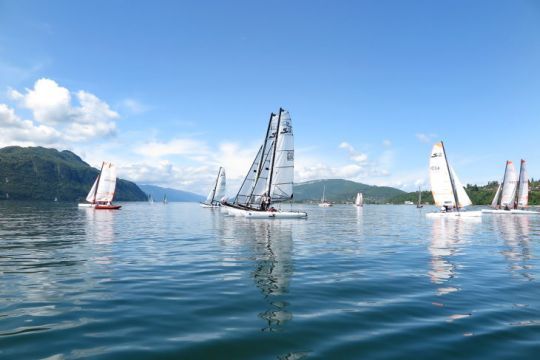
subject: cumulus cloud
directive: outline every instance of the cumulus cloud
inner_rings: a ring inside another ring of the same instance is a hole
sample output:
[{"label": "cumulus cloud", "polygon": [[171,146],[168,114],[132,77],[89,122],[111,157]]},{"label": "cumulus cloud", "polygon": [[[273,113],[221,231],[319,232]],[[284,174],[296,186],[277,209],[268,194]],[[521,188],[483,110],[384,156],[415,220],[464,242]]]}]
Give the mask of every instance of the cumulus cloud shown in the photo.
[{"label": "cumulus cloud", "polygon": [[423,143],[430,143],[432,142],[436,139],[437,135],[435,134],[428,134],[422,133],[418,133],[415,135],[418,140]]},{"label": "cumulus cloud", "polygon": [[69,142],[90,140],[97,137],[109,136],[115,134],[116,128],[115,120],[119,118],[119,114],[110,108],[108,104],[89,92],[81,90],[73,94],[78,103],[78,107],[72,104],[72,93],[66,88],[61,86],[52,79],[42,78],[35,82],[34,86],[23,93],[15,89],[8,89],[8,97],[21,107],[30,110],[33,116],[33,122],[44,129],[52,129],[61,134],[64,141]]}]

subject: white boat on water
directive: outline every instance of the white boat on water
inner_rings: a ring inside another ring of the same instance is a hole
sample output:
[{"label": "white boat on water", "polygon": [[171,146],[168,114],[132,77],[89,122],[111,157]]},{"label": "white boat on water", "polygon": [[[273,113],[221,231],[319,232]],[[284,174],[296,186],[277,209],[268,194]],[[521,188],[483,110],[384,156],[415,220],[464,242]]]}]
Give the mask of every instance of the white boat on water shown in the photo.
[{"label": "white boat on water", "polygon": [[225,169],[222,167],[220,167],[213,187],[209,193],[207,197],[205,202],[201,203],[201,207],[208,208],[216,208],[221,206],[220,200],[225,197],[226,185],[226,180]]},{"label": "white boat on water", "polygon": [[491,205],[492,209],[483,209],[482,214],[503,214],[526,215],[540,214],[538,211],[525,210],[528,206],[528,199],[529,185],[526,167],[526,162],[522,158],[520,165],[520,171],[518,176],[512,161],[507,161],[503,179],[497,190]]},{"label": "white boat on water", "polygon": [[434,213],[426,213],[426,217],[432,218],[441,217],[477,217],[481,216],[481,211],[462,211],[461,209],[472,204],[470,199],[466,192],[464,187],[454,171],[449,164],[447,158],[443,142],[441,141],[433,146],[429,164],[429,171],[431,187],[435,205],[441,207],[441,211]]},{"label": "white boat on water", "polygon": [[357,195],[355,201],[355,206],[362,207],[363,205],[363,194],[361,193],[357,193]]},{"label": "white boat on water", "polygon": [[115,165],[109,162],[103,162],[102,165],[101,170],[86,198],[87,203],[79,203],[78,206],[81,207],[93,208],[97,210],[117,210],[122,207],[119,205],[113,205],[112,201],[114,197],[116,185],[116,169]]},{"label": "white boat on water", "polygon": [[241,216],[249,218],[306,218],[308,213],[295,211],[286,211],[274,208],[274,204],[292,200],[293,196],[294,164],[294,142],[291,119],[288,111],[280,108],[278,115],[271,113],[264,141],[257,154],[232,204],[224,201],[221,210],[232,216]]},{"label": "white boat on water", "polygon": [[333,204],[330,202],[326,200],[325,195],[325,191],[326,187],[324,184],[323,189],[323,194],[321,200],[321,202],[317,205],[320,207],[331,207]]}]

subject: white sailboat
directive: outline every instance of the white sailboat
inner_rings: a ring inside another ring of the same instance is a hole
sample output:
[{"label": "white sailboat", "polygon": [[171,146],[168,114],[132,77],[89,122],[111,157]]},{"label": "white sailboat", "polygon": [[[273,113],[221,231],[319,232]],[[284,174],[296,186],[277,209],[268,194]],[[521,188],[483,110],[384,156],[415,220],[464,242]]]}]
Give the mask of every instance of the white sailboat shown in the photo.
[{"label": "white sailboat", "polygon": [[442,211],[435,213],[427,213],[426,217],[476,217],[481,216],[481,211],[461,211],[461,209],[472,204],[462,184],[454,171],[450,166],[447,159],[443,142],[441,141],[433,146],[429,164],[429,171],[431,187],[435,205],[440,206]]},{"label": "white sailboat", "polygon": [[292,200],[293,196],[294,164],[294,142],[291,119],[288,111],[280,108],[278,115],[272,113],[270,117],[265,138],[232,204],[223,202],[222,210],[230,215],[254,218],[306,218],[308,213],[295,211],[284,211],[274,208],[272,204]]},{"label": "white sailboat", "polygon": [[528,206],[528,196],[529,186],[525,160],[521,159],[519,177],[517,174],[513,164],[511,161],[507,161],[503,179],[497,190],[491,205],[492,209],[483,209],[481,213],[486,214],[540,214],[540,212],[536,211],[525,210]]},{"label": "white sailboat", "polygon": [[424,206],[421,203],[421,196],[422,194],[421,189],[419,186],[418,195],[417,208],[421,208]]},{"label": "white sailboat", "polygon": [[325,195],[325,191],[326,187],[324,184],[323,189],[323,194],[321,200],[322,201],[318,204],[319,206],[320,207],[329,207],[333,206],[333,204],[326,200]]},{"label": "white sailboat", "polygon": [[361,193],[357,193],[357,195],[355,201],[355,206],[362,207],[363,205],[363,194]]},{"label": "white sailboat", "polygon": [[86,198],[87,203],[79,203],[78,207],[92,207],[96,209],[101,209],[116,210],[121,208],[121,206],[111,204],[114,197],[116,182],[116,169],[115,165],[109,162],[103,162],[102,165],[101,170]]},{"label": "white sailboat", "polygon": [[205,202],[201,203],[201,206],[205,208],[215,208],[221,206],[221,200],[225,197],[226,185],[226,178],[225,169],[221,166],[218,171],[218,174],[213,187],[209,193],[207,197]]}]

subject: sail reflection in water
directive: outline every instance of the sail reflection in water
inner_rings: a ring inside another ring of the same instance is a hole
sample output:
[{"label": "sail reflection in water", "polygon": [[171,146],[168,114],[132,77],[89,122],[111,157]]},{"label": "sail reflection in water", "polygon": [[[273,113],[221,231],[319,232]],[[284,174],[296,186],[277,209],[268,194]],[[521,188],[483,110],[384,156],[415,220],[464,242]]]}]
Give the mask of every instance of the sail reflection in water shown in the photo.
[{"label": "sail reflection in water", "polygon": [[461,249],[468,239],[468,236],[473,232],[475,227],[481,222],[481,218],[464,218],[454,219],[440,218],[433,222],[431,242],[429,246],[429,252],[431,255],[431,269],[428,273],[432,283],[441,285],[437,290],[437,295],[444,295],[453,292],[459,291],[459,288],[454,286],[450,283],[445,286],[442,285],[449,282],[457,276],[458,272],[458,266],[456,263],[455,257],[460,254]]},{"label": "sail reflection in water", "polygon": [[530,247],[530,218],[527,216],[517,216],[496,216],[492,219],[495,232],[502,240],[505,246],[501,252],[509,264],[509,270],[513,273],[519,274],[529,281],[534,280],[532,261],[533,257]]},{"label": "sail reflection in water", "polygon": [[285,299],[289,289],[289,283],[293,273],[293,267],[292,254],[293,250],[292,229],[292,223],[288,220],[280,220],[260,222],[237,218],[235,222],[235,237],[249,247],[255,263],[252,275],[256,286],[260,290],[269,307],[258,315],[268,323],[261,331],[279,331],[285,325],[287,321],[292,319],[292,313],[287,310],[289,304]]}]

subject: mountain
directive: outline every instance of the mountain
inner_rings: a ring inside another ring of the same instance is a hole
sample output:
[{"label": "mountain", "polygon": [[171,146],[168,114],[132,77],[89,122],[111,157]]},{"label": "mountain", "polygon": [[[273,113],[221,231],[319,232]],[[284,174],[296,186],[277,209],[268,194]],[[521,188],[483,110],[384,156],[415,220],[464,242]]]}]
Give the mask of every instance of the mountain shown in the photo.
[{"label": "mountain", "polygon": [[324,186],[326,186],[326,199],[332,202],[353,202],[358,192],[363,193],[365,203],[383,203],[392,198],[406,193],[403,191],[395,188],[382,186],[373,186],[342,179],[327,179],[325,180],[317,180],[300,183],[294,185],[294,200],[298,202],[314,201],[319,202],[322,196]]},{"label": "mountain", "polygon": [[167,200],[173,202],[201,202],[205,200],[205,197],[201,195],[185,191],[169,188],[165,188],[153,185],[139,185],[139,188],[147,194],[150,194],[155,201],[162,201],[165,194],[167,195]]},{"label": "mountain", "polygon": [[[86,196],[99,172],[97,169],[93,168],[75,154],[67,150],[61,151],[51,148],[10,146],[0,149],[0,199],[8,198],[18,200],[53,200],[56,196],[59,201],[82,201]],[[135,201],[146,200],[146,196],[134,182],[118,179],[116,189],[115,200],[122,201]]]}]

